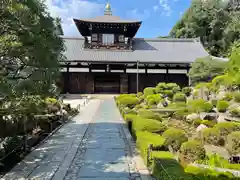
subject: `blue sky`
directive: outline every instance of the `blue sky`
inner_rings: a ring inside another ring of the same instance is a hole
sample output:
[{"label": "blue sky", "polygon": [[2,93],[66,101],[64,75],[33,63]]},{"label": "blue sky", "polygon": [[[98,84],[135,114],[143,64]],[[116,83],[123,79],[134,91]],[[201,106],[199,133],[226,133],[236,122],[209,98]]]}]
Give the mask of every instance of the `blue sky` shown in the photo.
[{"label": "blue sky", "polygon": [[[123,19],[127,19],[142,20],[143,22],[141,27],[138,32],[136,36],[139,37],[151,38],[154,37],[167,35],[176,22],[180,19],[183,13],[190,6],[191,0],[109,0],[113,11],[113,15],[119,16]],[[62,24],[64,32],[66,36],[80,36],[72,20],[74,18],[89,18],[103,15],[105,5],[108,0],[46,0],[46,3],[52,16],[58,16],[62,18]]]}]

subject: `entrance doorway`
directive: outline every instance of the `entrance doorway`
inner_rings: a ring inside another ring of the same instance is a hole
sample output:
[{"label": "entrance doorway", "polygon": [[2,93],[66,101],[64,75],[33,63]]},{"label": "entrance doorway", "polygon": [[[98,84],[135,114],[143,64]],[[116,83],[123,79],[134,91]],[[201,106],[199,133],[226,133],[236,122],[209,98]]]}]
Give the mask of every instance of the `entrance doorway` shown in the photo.
[{"label": "entrance doorway", "polygon": [[96,74],[94,77],[94,93],[113,93],[117,94],[120,93],[120,75],[115,74],[111,74],[106,73],[102,74]]}]

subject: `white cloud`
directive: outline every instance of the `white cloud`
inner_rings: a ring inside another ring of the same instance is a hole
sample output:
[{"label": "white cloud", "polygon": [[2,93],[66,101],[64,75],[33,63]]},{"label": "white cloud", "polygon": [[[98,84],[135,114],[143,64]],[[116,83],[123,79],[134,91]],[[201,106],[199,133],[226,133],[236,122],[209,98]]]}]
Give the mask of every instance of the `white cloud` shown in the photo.
[{"label": "white cloud", "polygon": [[52,16],[56,17],[57,16],[61,18],[62,20],[62,25],[64,33],[64,35],[71,36],[80,35],[73,21],[73,18],[86,18],[93,17],[99,15],[103,15],[104,9],[104,4],[93,2],[92,2],[85,0],[46,0],[46,5],[47,5]]},{"label": "white cloud", "polygon": [[163,9],[162,14],[168,16],[170,16],[172,12],[172,10],[169,3],[170,3],[169,0],[159,0],[159,4],[162,9]]},{"label": "white cloud", "polygon": [[145,10],[141,12],[136,8],[137,9],[134,9],[128,13],[128,16],[133,19],[140,20],[145,20],[149,18],[150,17],[150,13],[149,10]]},{"label": "white cloud", "polygon": [[160,8],[158,7],[160,6],[157,5],[153,6],[154,13],[155,12]]}]

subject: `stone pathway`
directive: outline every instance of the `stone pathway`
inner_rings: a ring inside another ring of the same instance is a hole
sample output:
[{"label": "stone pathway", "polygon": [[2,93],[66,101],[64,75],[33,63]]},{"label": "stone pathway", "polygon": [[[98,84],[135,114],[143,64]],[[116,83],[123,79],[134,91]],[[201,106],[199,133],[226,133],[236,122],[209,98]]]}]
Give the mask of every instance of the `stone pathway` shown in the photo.
[{"label": "stone pathway", "polygon": [[45,143],[31,153],[0,180],[28,179],[35,180],[96,180],[120,180],[149,179],[148,175],[141,176],[141,169],[137,168],[139,162],[146,172],[146,168],[142,165],[142,161],[136,162],[133,157],[131,147],[129,145],[129,134],[126,133],[126,127],[123,126],[123,122],[117,109],[113,98],[108,98],[104,100],[91,100],[89,104],[84,108],[82,113],[74,118],[72,122],[65,125]]}]

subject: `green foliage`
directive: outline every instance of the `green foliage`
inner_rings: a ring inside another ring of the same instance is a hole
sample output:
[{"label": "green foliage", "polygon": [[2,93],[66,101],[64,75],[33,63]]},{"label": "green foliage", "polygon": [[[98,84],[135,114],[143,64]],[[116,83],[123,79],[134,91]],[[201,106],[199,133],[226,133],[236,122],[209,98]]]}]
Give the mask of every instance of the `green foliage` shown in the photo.
[{"label": "green foliage", "polygon": [[194,140],[190,140],[188,141],[183,143],[180,149],[180,156],[182,161],[183,159],[183,161],[188,163],[193,162],[199,159],[204,159],[206,155],[206,154],[203,144],[202,144],[199,142]]},{"label": "green foliage", "polygon": [[204,112],[209,112],[213,109],[213,105],[210,103],[202,99],[195,99],[197,100],[192,100],[188,102],[187,107],[191,108],[192,110],[193,111],[197,113]]},{"label": "green foliage", "polygon": [[183,143],[188,140],[188,139],[184,131],[179,129],[171,128],[167,130],[161,135],[166,139],[165,144],[166,147],[170,146],[175,152],[179,150],[182,144]]},{"label": "green foliage", "polygon": [[215,153],[213,154],[211,154],[207,156],[204,160],[197,161],[198,164],[202,164],[211,166],[212,167],[217,167],[229,169],[240,170],[240,164],[230,164],[229,161],[219,155]]},{"label": "green foliage", "polygon": [[215,145],[219,145],[219,143],[221,139],[220,131],[218,129],[214,128],[206,128],[208,129],[204,129],[202,133],[202,139],[204,142],[205,143]]},{"label": "green foliage", "polygon": [[223,74],[225,75],[220,75],[215,77],[212,81],[213,86],[216,86],[214,87],[219,88],[221,85],[228,88],[232,88],[232,87],[234,84],[234,76],[232,76],[228,74]]},{"label": "green foliage", "polygon": [[186,96],[190,96],[191,92],[192,92],[192,88],[190,87],[184,87],[182,90],[182,91]]},{"label": "green foliage", "polygon": [[138,115],[134,114],[133,114],[129,113],[131,114],[126,114],[124,117],[125,121],[133,121],[133,119],[139,117]]},{"label": "green foliage", "polygon": [[233,98],[233,93],[231,92],[226,92],[223,98],[222,99],[222,100],[227,101],[231,101]]},{"label": "green foliage", "polygon": [[147,104],[150,105],[157,105],[160,101],[162,99],[160,94],[151,94],[153,95],[148,95],[146,98]]},{"label": "green foliage", "polygon": [[232,116],[236,117],[240,117],[240,108],[233,108],[229,110],[229,112]]},{"label": "green foliage", "polygon": [[22,96],[23,94],[34,95],[56,95],[57,92],[55,84],[59,77],[59,61],[66,60],[63,55],[64,47],[63,39],[56,33],[57,26],[54,19],[50,15],[44,3],[41,1],[30,0],[26,1],[12,1],[6,0],[1,4],[0,11],[0,54],[1,58],[0,65],[0,94],[4,96],[14,95],[15,96]]},{"label": "green foliage", "polygon": [[219,130],[221,136],[224,138],[229,134],[235,130],[236,130],[237,127],[235,123],[229,122],[221,122],[217,124],[216,123],[215,128]]},{"label": "green foliage", "polygon": [[158,120],[161,121],[162,120],[161,116],[157,113],[152,112],[154,111],[144,109],[140,109],[138,113],[139,116],[143,118],[152,119]]},{"label": "green foliage", "polygon": [[173,97],[173,102],[186,102],[187,99],[184,93],[176,93]]},{"label": "green foliage", "polygon": [[165,96],[169,97],[171,100],[172,98],[174,94],[174,93],[178,92],[182,89],[175,83],[158,83],[158,85],[156,87],[156,92],[160,93]]},{"label": "green foliage", "polygon": [[133,121],[133,128],[134,132],[144,131],[157,133],[161,133],[165,131],[166,130],[166,126],[162,124],[162,123],[158,121],[153,119],[149,119],[138,117],[139,118],[134,118]]},{"label": "green foliage", "polygon": [[217,102],[217,106],[216,106],[218,111],[221,112],[226,112],[227,108],[229,107],[229,103],[226,101],[221,100]]},{"label": "green foliage", "polygon": [[193,1],[189,9],[185,12],[180,21],[178,21],[172,29],[170,33],[170,37],[183,38],[194,38],[201,37],[201,41],[205,47],[210,53],[211,55],[218,56],[226,55],[230,48],[232,43],[233,42],[240,39],[240,21],[239,23],[240,11],[231,11],[225,6],[224,1],[218,0],[212,0],[210,1]]},{"label": "green foliage", "polygon": [[237,91],[233,93],[234,99],[236,102],[240,102],[240,92]]},{"label": "green foliage", "polygon": [[207,82],[219,75],[223,74],[227,64],[228,63],[220,60],[213,59],[210,57],[206,57],[204,58],[200,58],[195,61],[191,64],[191,67],[189,72],[189,76],[190,78],[192,83],[195,84],[201,82]]},{"label": "green foliage", "polygon": [[142,157],[143,157],[145,164],[147,163],[147,155],[148,147],[151,143],[152,144],[154,148],[155,147],[161,148],[164,144],[165,139],[161,136],[160,135],[148,132],[145,131],[145,132],[140,131],[136,133],[137,138],[136,145],[137,147],[140,151]]},{"label": "green foliage", "polygon": [[148,87],[144,89],[143,92],[144,96],[147,97],[147,96],[155,94],[156,90],[155,92],[155,88],[152,87]]},{"label": "green foliage", "polygon": [[216,121],[212,120],[202,120],[201,123],[202,124],[206,125],[208,127],[213,127],[218,123]]},{"label": "green foliage", "polygon": [[[240,153],[240,131],[238,131],[230,133],[227,137],[226,143],[226,147],[231,154],[235,154],[235,155]],[[240,170],[240,165],[239,168]]]},{"label": "green foliage", "polygon": [[117,104],[123,106],[127,107],[132,108],[137,104],[139,103],[139,100],[136,96],[132,95],[122,94],[124,95],[121,95],[116,98]]}]

